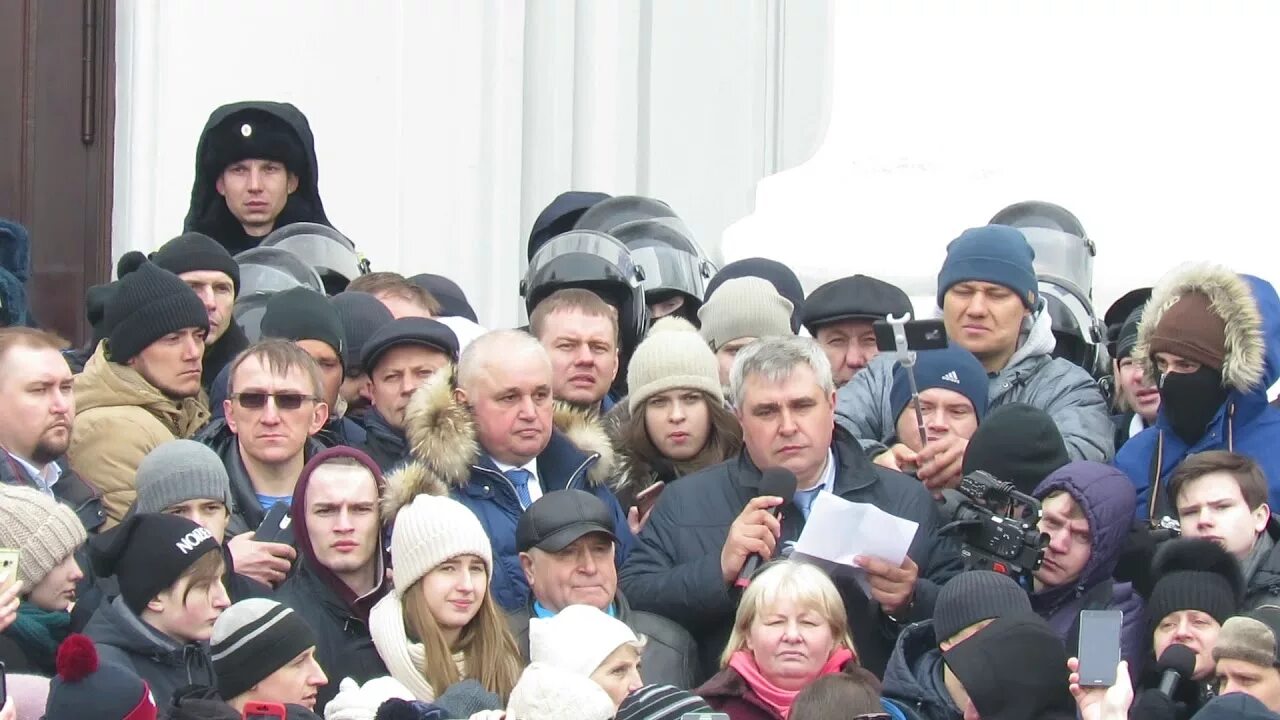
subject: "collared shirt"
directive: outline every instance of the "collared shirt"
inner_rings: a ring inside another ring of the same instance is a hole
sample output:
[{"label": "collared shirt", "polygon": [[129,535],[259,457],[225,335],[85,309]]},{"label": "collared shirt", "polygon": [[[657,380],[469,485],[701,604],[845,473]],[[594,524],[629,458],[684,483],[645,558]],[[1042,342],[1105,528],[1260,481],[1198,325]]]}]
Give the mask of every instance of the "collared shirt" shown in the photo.
[{"label": "collared shirt", "polygon": [[537,461],[536,457],[522,466],[516,466],[503,463],[490,456],[491,459],[499,471],[505,475],[509,471],[518,467],[525,470],[531,475],[528,484],[528,490],[531,504],[539,499],[543,494],[537,469]]},{"label": "collared shirt", "polygon": [[[545,619],[554,617],[557,613],[551,611],[547,609],[535,600],[533,604],[533,612],[535,617]],[[615,603],[610,603],[606,610],[607,614],[611,617],[616,617]]]},{"label": "collared shirt", "polygon": [[814,487],[804,490],[797,490],[793,498],[794,504],[801,509],[806,519],[809,514],[809,510],[820,491],[833,492],[836,472],[836,464],[833,451],[829,450],[827,460],[818,483]]},{"label": "collared shirt", "polygon": [[1129,433],[1128,437],[1131,439],[1145,430],[1147,426],[1141,415],[1135,412],[1129,425]]},{"label": "collared shirt", "polygon": [[52,489],[61,477],[62,469],[56,462],[47,464],[43,469],[38,469],[28,461],[9,452],[10,457],[21,465],[30,478],[34,480],[40,490],[51,497],[53,496]]}]

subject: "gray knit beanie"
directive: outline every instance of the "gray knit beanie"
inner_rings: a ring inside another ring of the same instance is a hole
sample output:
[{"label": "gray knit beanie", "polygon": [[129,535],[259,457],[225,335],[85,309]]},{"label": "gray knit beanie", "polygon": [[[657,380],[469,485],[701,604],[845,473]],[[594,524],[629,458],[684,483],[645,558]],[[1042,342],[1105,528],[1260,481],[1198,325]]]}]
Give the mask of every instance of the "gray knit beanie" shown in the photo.
[{"label": "gray knit beanie", "polygon": [[229,476],[222,461],[214,451],[201,443],[185,439],[178,439],[163,443],[147,454],[139,464],[136,474],[137,494],[133,510],[137,514],[162,512],[173,505],[192,500],[205,499],[223,502],[230,511],[232,504]]},{"label": "gray knit beanie", "polygon": [[943,585],[936,599],[933,624],[936,639],[939,644],[948,640],[963,630],[982,621],[1000,617],[1033,615],[1028,593],[1008,576],[990,571],[972,570],[957,575]]},{"label": "gray knit beanie", "polygon": [[719,379],[719,366],[715,356],[693,326],[682,318],[670,316],[658,320],[636,350],[627,368],[627,383],[630,390],[628,399],[629,411],[633,413],[653,396],[674,388],[687,388],[703,391],[723,405],[724,399]]},{"label": "gray knit beanie", "polygon": [[23,592],[29,592],[56,567],[87,540],[86,531],[73,511],[37,490],[25,487],[0,484],[0,547],[15,548],[19,551],[18,578],[23,584]]},{"label": "gray knit beanie", "polygon": [[702,337],[714,351],[735,340],[746,337],[762,338],[794,335],[791,326],[792,303],[780,295],[769,281],[755,277],[742,277],[725,281],[698,311]]}]

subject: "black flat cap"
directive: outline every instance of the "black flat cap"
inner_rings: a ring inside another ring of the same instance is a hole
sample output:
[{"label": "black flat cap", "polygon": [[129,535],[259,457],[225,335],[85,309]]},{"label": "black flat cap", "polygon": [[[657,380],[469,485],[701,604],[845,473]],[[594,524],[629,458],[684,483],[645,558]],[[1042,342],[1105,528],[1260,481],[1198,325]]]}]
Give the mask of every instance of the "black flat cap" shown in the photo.
[{"label": "black flat cap", "polygon": [[802,318],[803,324],[811,334],[816,334],[816,328],[826,324],[853,319],[884,320],[886,315],[901,316],[913,312],[911,301],[904,291],[893,285],[875,278],[859,274],[830,281],[816,289],[805,299]]},{"label": "black flat cap", "polygon": [[604,533],[616,542],[613,515],[603,501],[591,493],[580,490],[569,489],[547,493],[532,504],[520,517],[517,527],[517,551],[523,553],[534,547],[547,552],[558,552],[585,535],[597,532]]},{"label": "black flat cap", "polygon": [[425,318],[407,317],[393,320],[380,328],[366,341],[361,353],[361,365],[367,371],[371,372],[381,355],[392,347],[409,344],[420,345],[441,351],[450,356],[453,362],[457,361],[459,350],[459,341],[452,330],[440,322]]}]

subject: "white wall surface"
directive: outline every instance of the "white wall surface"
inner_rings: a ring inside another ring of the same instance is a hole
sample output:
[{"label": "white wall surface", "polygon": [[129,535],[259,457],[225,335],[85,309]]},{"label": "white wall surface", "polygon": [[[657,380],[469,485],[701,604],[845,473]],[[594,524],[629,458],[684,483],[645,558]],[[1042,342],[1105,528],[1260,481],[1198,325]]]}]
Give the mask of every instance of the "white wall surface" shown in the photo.
[{"label": "white wall surface", "polygon": [[754,214],[728,229],[721,248],[727,260],[763,254],[793,265],[810,289],[824,281],[859,271],[900,283],[910,294],[930,297],[947,243],[967,227],[981,225],[1005,205],[1029,199],[1055,202],[1075,212],[1098,245],[1093,296],[1100,312],[1127,289],[1149,284],[1182,260],[1215,260],[1274,281],[1280,279],[1280,245],[1272,218],[1280,190],[1280,99],[1274,91],[1280,48],[1275,39],[1280,3],[1210,0],[1118,3],[1113,0],[946,2],[934,0],[859,0],[837,3],[834,11],[833,107],[829,133],[813,160],[761,182]]},{"label": "white wall surface", "polygon": [[317,140],[321,192],[328,216],[381,269],[448,274],[464,287],[483,321],[495,327],[516,324],[522,308],[517,292],[528,231],[538,212],[558,193],[571,189],[657,196],[672,205],[714,253],[723,228],[751,211],[758,179],[808,159],[825,133],[830,110],[831,29],[829,0],[367,0],[122,0],[118,7],[116,160],[113,253],[153,249],[180,232],[192,182],[196,140],[211,110],[224,103],[249,99],[291,101],[307,115]]}]

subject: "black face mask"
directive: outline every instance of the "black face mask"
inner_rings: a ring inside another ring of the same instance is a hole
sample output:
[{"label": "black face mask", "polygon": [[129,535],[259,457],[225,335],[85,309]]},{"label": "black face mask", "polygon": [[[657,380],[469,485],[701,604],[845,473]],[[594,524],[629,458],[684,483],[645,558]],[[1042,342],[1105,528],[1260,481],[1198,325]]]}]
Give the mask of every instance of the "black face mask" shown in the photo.
[{"label": "black face mask", "polygon": [[1228,390],[1222,386],[1221,373],[1204,365],[1196,371],[1189,373],[1166,373],[1161,376],[1159,387],[1161,399],[1161,410],[1168,418],[1175,434],[1189,445],[1193,445],[1203,437],[1207,426],[1227,398]]}]

